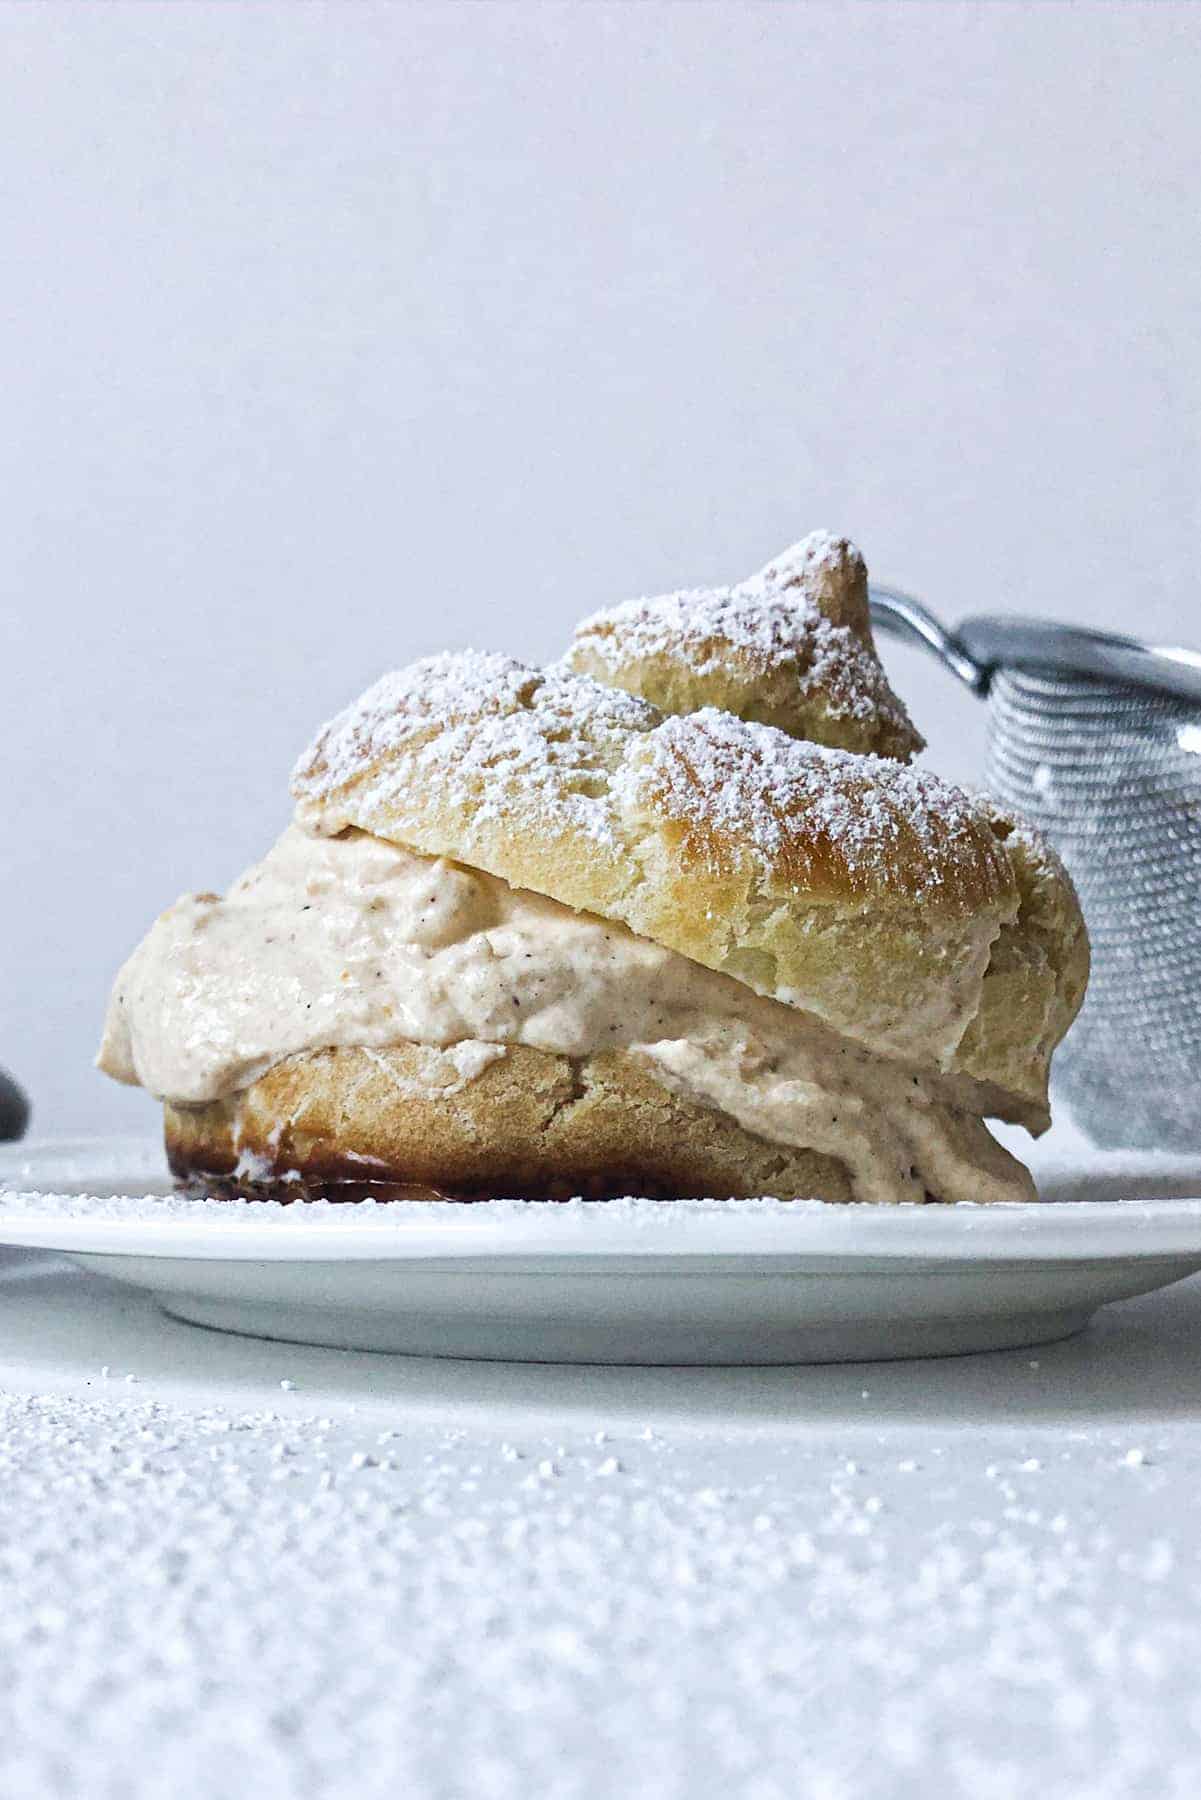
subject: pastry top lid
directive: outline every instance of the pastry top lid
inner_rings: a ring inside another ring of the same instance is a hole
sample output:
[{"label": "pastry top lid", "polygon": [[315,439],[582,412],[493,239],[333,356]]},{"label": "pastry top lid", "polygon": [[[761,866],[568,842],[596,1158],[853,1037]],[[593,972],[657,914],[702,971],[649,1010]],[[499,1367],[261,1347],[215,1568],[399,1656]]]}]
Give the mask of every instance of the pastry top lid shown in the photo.
[{"label": "pastry top lid", "polygon": [[734,586],[686,590],[619,603],[582,621],[563,666],[649,699],[666,711],[686,713],[711,705],[740,717],[774,725],[793,736],[832,746],[907,760],[924,745],[878,659],[871,632],[866,566],[850,540],[819,530],[781,554],[757,574]]},{"label": "pastry top lid", "polygon": [[628,915],[648,854],[647,835],[664,833],[694,872],[746,870],[790,901],[922,905],[953,913],[1007,900],[1012,886],[984,807],[927,770],[810,743],[713,708],[667,717],[649,702],[561,669],[538,670],[501,655],[467,651],[429,657],[384,677],[322,729],[294,770],[293,789],[303,821],[324,831],[356,826],[434,854],[448,855],[573,905],[635,922]]},{"label": "pastry top lid", "polygon": [[431,658],[385,678],[321,732],[294,772],[299,818],[308,828],[333,833],[353,826],[423,852],[465,863],[580,910],[603,916],[777,1000],[802,1007],[879,1050],[948,1056],[974,1009],[990,943],[1019,907],[1015,874],[986,807],[924,770],[809,743],[713,709],[667,717],[649,703],[561,670],[542,672],[504,658],[468,653]]}]

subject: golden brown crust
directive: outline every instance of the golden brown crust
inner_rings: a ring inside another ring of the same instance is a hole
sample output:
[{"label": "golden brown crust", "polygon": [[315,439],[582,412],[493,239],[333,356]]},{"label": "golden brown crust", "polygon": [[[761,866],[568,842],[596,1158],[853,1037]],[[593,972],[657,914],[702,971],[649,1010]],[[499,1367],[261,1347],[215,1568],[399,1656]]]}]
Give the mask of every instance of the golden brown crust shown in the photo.
[{"label": "golden brown crust", "polygon": [[1018,917],[1004,926],[992,949],[982,988],[980,1005],[956,1052],[953,1070],[1002,1090],[1009,1102],[996,1110],[1039,1134],[1051,1123],[1046,1091],[1051,1057],[1082,1006],[1089,975],[1089,943],[1074,886],[1060,858],[1044,837],[994,806],[993,829],[1010,858],[1020,897]]},{"label": "golden brown crust", "polygon": [[796,603],[811,602],[830,623],[848,628],[867,645],[872,645],[867,567],[861,552],[848,538],[818,529],[772,559],[762,570],[741,585],[744,590],[784,593]]},{"label": "golden brown crust", "polygon": [[870,622],[866,568],[860,553],[847,539],[816,531],[739,586],[710,590],[689,590],[627,602],[583,620],[563,661],[571,670],[649,700],[666,713],[685,714],[712,707],[744,719],[774,726],[793,736],[823,745],[908,760],[924,743],[889,684],[875,649]]},{"label": "golden brown crust", "polygon": [[647,704],[578,676],[527,669],[507,658],[467,655],[433,658],[387,678],[323,731],[297,768],[294,785],[302,820],[328,832],[352,825],[432,855],[446,855],[582,910],[594,911],[786,1003],[800,1005],[849,1035],[874,1044],[890,1019],[899,1053],[913,1047],[903,1034],[964,1015],[954,984],[980,980],[990,941],[1017,911],[1019,893],[1009,860],[993,834],[987,808],[927,772],[796,741],[780,731],[714,711],[667,719]]},{"label": "golden brown crust", "polygon": [[609,1198],[624,1195],[741,1197],[765,1194],[847,1201],[853,1196],[845,1167],[829,1156],[765,1142],[718,1113],[668,1091],[629,1053],[608,1053],[577,1060],[516,1045],[467,1084],[429,1085],[433,1051],[406,1043],[381,1053],[345,1048],[306,1053],[282,1061],[242,1093],[202,1106],[165,1108],[165,1136],[171,1168],[183,1180],[235,1177],[241,1191],[288,1198],[284,1174],[300,1176],[299,1186],[338,1192],[338,1184],[384,1183],[433,1190],[446,1197]]}]

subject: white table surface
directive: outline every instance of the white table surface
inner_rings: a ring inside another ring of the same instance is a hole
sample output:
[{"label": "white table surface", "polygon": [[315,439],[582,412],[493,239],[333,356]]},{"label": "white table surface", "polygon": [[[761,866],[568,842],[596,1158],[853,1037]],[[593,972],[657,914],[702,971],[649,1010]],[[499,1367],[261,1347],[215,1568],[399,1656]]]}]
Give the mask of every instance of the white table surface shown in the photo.
[{"label": "white table surface", "polygon": [[218,1335],[163,1318],[148,1299],[32,1253],[8,1252],[0,1263],[0,1790],[8,1800],[146,1795],[436,1797],[748,1796],[1194,1796],[1201,1775],[1201,1278],[1106,1311],[1081,1338],[1049,1348],[952,1360],[765,1370],[648,1370],[434,1362],[318,1350]]}]

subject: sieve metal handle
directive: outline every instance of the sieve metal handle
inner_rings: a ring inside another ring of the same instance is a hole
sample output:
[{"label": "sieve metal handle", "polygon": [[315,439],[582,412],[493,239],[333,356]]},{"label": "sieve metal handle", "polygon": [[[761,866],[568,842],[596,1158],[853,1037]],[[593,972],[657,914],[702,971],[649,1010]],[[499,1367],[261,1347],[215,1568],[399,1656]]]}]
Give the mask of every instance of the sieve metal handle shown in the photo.
[{"label": "sieve metal handle", "polygon": [[1181,646],[1148,644],[1128,637],[1022,616],[990,615],[968,618],[952,633],[922,604],[906,593],[872,584],[868,590],[872,625],[890,636],[921,646],[933,654],[977,695],[986,695],[996,669],[1021,669],[1166,696],[1194,704],[1201,699],[1201,651]]},{"label": "sieve metal handle", "polygon": [[934,655],[975,694],[982,696],[987,692],[991,670],[972,656],[958,636],[945,628],[927,608],[911,596],[897,590],[872,584],[869,589],[869,603],[873,627],[903,641],[920,646]]}]

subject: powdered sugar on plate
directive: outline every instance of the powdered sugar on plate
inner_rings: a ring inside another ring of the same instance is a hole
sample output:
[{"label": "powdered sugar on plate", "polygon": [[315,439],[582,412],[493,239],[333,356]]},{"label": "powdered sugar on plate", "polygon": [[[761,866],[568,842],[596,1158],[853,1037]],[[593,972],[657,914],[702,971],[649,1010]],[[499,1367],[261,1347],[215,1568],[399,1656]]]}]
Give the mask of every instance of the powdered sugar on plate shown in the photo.
[{"label": "powdered sugar on plate", "polygon": [[551,1217],[578,1225],[594,1219],[635,1229],[737,1210],[741,1218],[826,1212],[827,1202],[783,1200],[768,1196],[736,1200],[709,1198],[658,1200],[635,1196],[592,1202],[580,1198],[551,1202],[501,1198],[475,1202],[407,1200],[400,1202],[365,1199],[346,1204],[319,1199],[293,1203],[219,1198],[180,1193],[82,1194],[0,1188],[0,1221],[24,1218],[150,1224],[172,1219],[192,1224],[202,1221],[222,1230],[264,1226],[283,1231],[308,1231],[325,1227],[386,1229],[401,1234],[416,1225],[441,1224],[473,1217],[500,1224]]}]

